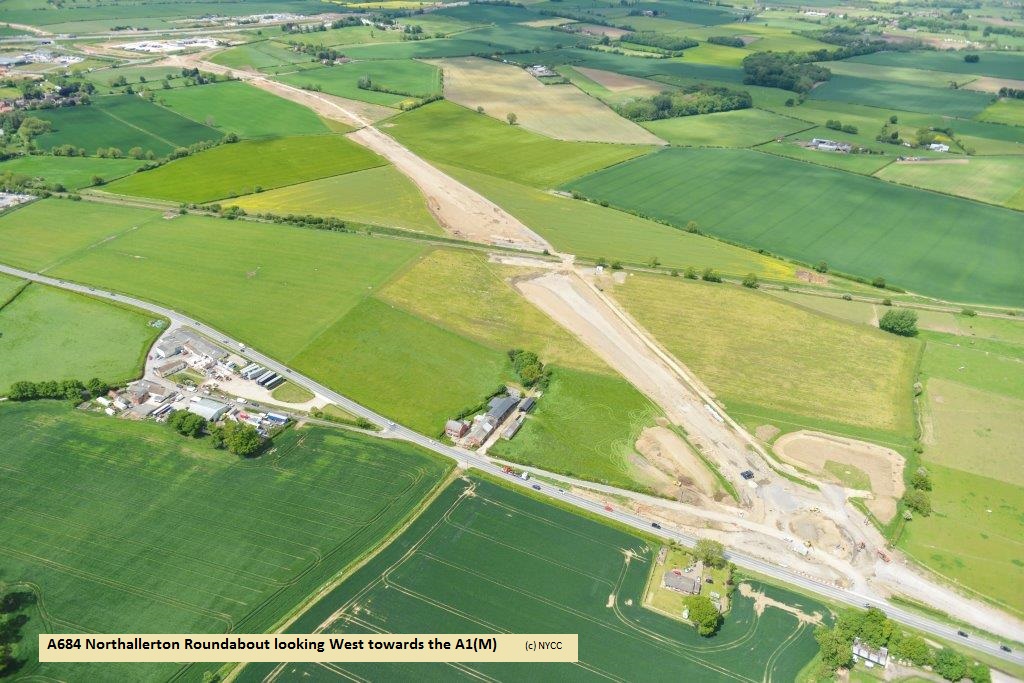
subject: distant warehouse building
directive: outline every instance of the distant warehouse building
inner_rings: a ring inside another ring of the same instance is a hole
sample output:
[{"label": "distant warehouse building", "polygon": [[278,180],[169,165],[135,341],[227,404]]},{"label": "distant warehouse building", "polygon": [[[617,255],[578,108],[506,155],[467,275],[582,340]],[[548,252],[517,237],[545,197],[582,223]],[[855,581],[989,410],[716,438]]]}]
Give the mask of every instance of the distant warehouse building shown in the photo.
[{"label": "distant warehouse building", "polygon": [[186,368],[186,364],[183,360],[177,359],[179,360],[172,360],[157,367],[155,369],[156,374],[160,377],[166,377],[174,374]]},{"label": "distant warehouse building", "polygon": [[186,409],[190,412],[196,414],[211,422],[219,420],[229,409],[229,405],[207,398],[202,398],[197,401],[192,401]]}]

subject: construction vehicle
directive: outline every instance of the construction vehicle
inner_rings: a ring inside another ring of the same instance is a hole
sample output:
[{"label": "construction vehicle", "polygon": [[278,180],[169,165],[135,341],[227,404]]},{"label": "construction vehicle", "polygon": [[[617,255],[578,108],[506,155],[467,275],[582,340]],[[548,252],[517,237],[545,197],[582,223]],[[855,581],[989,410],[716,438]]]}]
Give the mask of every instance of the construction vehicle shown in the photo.
[{"label": "construction vehicle", "polygon": [[514,474],[514,473],[513,469],[509,466],[504,466],[502,470],[504,474]]}]

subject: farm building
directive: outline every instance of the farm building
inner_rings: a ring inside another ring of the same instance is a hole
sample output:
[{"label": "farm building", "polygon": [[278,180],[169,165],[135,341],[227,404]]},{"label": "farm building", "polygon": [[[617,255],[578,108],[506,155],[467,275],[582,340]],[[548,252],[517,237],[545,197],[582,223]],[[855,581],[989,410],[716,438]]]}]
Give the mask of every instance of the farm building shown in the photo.
[{"label": "farm building", "polygon": [[198,400],[191,402],[187,408],[188,411],[198,415],[209,421],[215,421],[219,419],[229,410],[229,406],[214,400],[207,398],[202,398]]},{"label": "farm building", "polygon": [[193,333],[183,331],[182,334],[185,338],[184,347],[194,354],[214,360],[221,360],[227,357],[228,353],[224,350],[201,337]]},{"label": "farm building", "polygon": [[154,349],[154,353],[157,357],[165,359],[171,357],[180,353],[183,347],[180,339],[175,336],[168,335],[166,338],[157,343]]},{"label": "farm building", "polygon": [[161,385],[145,380],[140,380],[129,385],[126,392],[132,404],[137,405],[141,404],[152,398],[158,402],[162,401],[166,396],[166,391]]},{"label": "farm building", "polygon": [[681,570],[677,568],[664,572],[662,583],[665,588],[680,593],[692,595],[699,594],[701,586],[699,578],[688,576]]},{"label": "farm building", "polygon": [[493,420],[495,426],[505,420],[515,409],[518,404],[518,398],[507,395],[500,397],[495,397],[489,401],[489,409],[485,417]]},{"label": "farm building", "polygon": [[811,142],[811,146],[820,151],[835,151],[845,153],[851,152],[852,146],[849,144],[827,139],[813,138]]},{"label": "farm building", "polygon": [[170,361],[155,368],[155,373],[160,377],[166,377],[174,374],[186,368],[186,364],[184,361],[179,359]]},{"label": "farm building", "polygon": [[928,149],[932,151],[945,153],[949,151],[949,146],[945,144],[941,143],[932,143],[928,145]]},{"label": "farm building", "polygon": [[533,397],[528,397],[520,403],[519,408],[523,413],[528,413],[534,406],[537,400]]},{"label": "farm building", "polygon": [[464,436],[469,429],[469,425],[465,421],[459,420],[448,420],[445,426],[445,434],[451,438],[455,439]]},{"label": "farm building", "polygon": [[502,438],[506,440],[511,440],[523,425],[525,418],[524,416],[520,416],[510,424],[506,428],[502,434]]},{"label": "farm building", "polygon": [[886,668],[888,661],[888,649],[885,647],[874,649],[862,642],[860,638],[855,638],[852,648],[852,653],[855,660],[862,661],[869,667],[876,665]]}]

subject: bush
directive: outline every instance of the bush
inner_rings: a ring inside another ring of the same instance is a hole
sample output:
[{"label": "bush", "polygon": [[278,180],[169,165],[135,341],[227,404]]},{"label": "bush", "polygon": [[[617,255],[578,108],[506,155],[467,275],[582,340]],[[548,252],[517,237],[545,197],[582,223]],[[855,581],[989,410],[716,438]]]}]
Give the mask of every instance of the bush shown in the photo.
[{"label": "bush", "polygon": [[935,658],[934,671],[945,679],[952,681],[959,681],[967,676],[968,670],[968,662],[964,657],[954,650],[947,648],[943,648]]},{"label": "bush", "polygon": [[974,310],[969,308],[965,308],[961,310],[960,314],[967,317],[973,317],[977,316],[977,312]]},{"label": "bush", "polygon": [[886,287],[886,283],[885,278],[879,276],[874,278],[870,284],[874,287],[883,289]]},{"label": "bush", "polygon": [[523,386],[529,387],[538,386],[543,387],[547,385],[550,377],[550,370],[546,369],[536,353],[519,349],[512,349],[507,352],[512,363],[513,369]]},{"label": "bush", "polygon": [[757,276],[753,273],[748,273],[743,279],[741,283],[743,287],[754,289],[758,288],[759,284]]},{"label": "bush", "polygon": [[718,283],[722,282],[721,275],[715,270],[709,267],[702,272],[701,279],[708,282],[713,282]]},{"label": "bush", "polygon": [[927,492],[918,489],[914,489],[907,492],[903,497],[903,501],[908,508],[923,516],[929,516],[932,511],[930,497]]},{"label": "bush", "polygon": [[693,623],[699,635],[708,637],[716,633],[722,622],[722,617],[709,598],[703,594],[687,598],[686,602],[689,620]]},{"label": "bush", "polygon": [[917,323],[917,313],[909,309],[901,308],[888,310],[879,321],[879,328],[885,331],[901,336],[911,337],[916,336],[918,332]]},{"label": "bush", "polygon": [[915,489],[923,491],[932,491],[932,484],[930,480],[930,475],[927,469],[919,466],[911,477],[911,486]]},{"label": "bush", "polygon": [[696,280],[698,277],[696,270],[692,267],[687,267],[684,273],[684,277],[687,279]]}]

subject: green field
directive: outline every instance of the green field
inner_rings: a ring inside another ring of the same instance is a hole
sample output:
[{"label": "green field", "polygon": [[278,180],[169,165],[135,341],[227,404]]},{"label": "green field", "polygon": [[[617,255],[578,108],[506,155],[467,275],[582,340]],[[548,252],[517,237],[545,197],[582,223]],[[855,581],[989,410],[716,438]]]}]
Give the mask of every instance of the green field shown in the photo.
[{"label": "green field", "polygon": [[1024,101],[1020,100],[1005,98],[999,100],[988,107],[978,116],[979,120],[992,123],[1009,125],[1024,126]]},{"label": "green field", "polygon": [[296,53],[287,46],[273,41],[266,40],[241,45],[219,52],[212,56],[211,61],[217,64],[238,69],[267,69],[283,65],[313,62],[313,58],[303,53]]},{"label": "green field", "polygon": [[1024,218],[1018,213],[752,151],[673,148],[602,171],[570,184],[587,196],[608,201],[611,205],[638,210],[681,226],[691,219],[711,234],[813,263],[825,259],[833,269],[870,278],[881,275],[889,282],[923,294],[968,302],[1024,305],[1024,272],[1019,267],[1022,244],[1018,237]]},{"label": "green field", "polygon": [[1022,558],[1024,554],[1024,523],[1019,512],[1024,506],[1024,488],[995,479],[975,475],[925,461],[933,483],[932,503],[934,511],[930,517],[916,517],[906,528],[898,546],[942,576],[999,603],[1003,607],[1020,615],[1024,614],[1024,597],[1019,589],[1024,577]]},{"label": "green field", "polygon": [[272,391],[272,398],[278,401],[289,403],[304,403],[314,399],[315,395],[311,392],[303,387],[290,382],[286,382]]},{"label": "green field", "polygon": [[532,305],[513,288],[507,278],[523,274],[522,270],[493,263],[480,253],[449,249],[435,249],[425,253],[379,291],[378,298],[422,319],[498,351],[520,348],[532,350],[544,361],[580,370],[614,375],[610,368],[576,338]]},{"label": "green field", "polygon": [[414,151],[432,161],[450,164],[540,187],[550,187],[602,168],[647,153],[651,147],[600,143],[569,142],[550,139],[503,123],[443,100],[397,116],[386,131]]},{"label": "green field", "polygon": [[494,456],[556,472],[614,486],[633,488],[645,486],[633,460],[636,456],[635,444],[644,429],[653,425],[662,412],[631,385],[620,377],[555,367],[550,384],[520,431],[512,441],[499,441],[488,450]]},{"label": "green field", "polygon": [[928,87],[882,80],[839,75],[834,75],[831,79],[811,92],[810,98],[855,103],[863,105],[966,118],[970,118],[981,112],[989,104],[990,94],[944,87]]},{"label": "green field", "polygon": [[[489,26],[459,33],[448,38],[353,46],[344,48],[345,54],[353,59],[362,60],[423,59],[486,54],[514,51],[528,52],[536,50],[552,49],[561,45],[591,42],[587,39],[553,31],[514,25],[505,25],[498,27]],[[523,12],[520,21],[540,18],[536,15]],[[437,16],[445,16],[439,11]]]},{"label": "green field", "polygon": [[758,109],[750,109],[666,119],[644,123],[644,127],[673,145],[707,147],[747,147],[759,144],[809,128],[812,124]]},{"label": "green field", "polygon": [[201,203],[249,194],[261,188],[265,190],[384,165],[385,161],[373,153],[340,135],[322,135],[243,141],[233,144],[225,144],[201,153],[171,162],[160,167],[111,184],[105,189],[114,194],[142,196],[171,201]]},{"label": "green field", "polygon": [[232,132],[242,137],[288,136],[325,133],[329,130],[322,120],[308,108],[241,82],[235,81],[207,85],[200,87],[179,88],[168,91],[159,91],[159,102],[167,108],[193,120],[202,122],[226,134]]},{"label": "green field", "polygon": [[960,196],[1024,211],[1024,156],[997,156],[965,158],[962,163],[895,163],[887,166],[876,176],[885,180]]},{"label": "green field", "polygon": [[250,213],[268,212],[280,215],[290,214],[331,216],[357,222],[403,228],[435,234],[443,234],[442,230],[427,208],[425,197],[408,178],[389,165],[287,186],[256,194],[246,195],[230,201]]},{"label": "green field", "polygon": [[[299,87],[317,86],[325,93],[386,106],[396,107],[407,99],[441,94],[441,79],[439,69],[435,66],[411,60],[352,61],[343,65],[327,66],[279,76],[277,80]],[[376,86],[403,93],[399,95],[358,88],[359,80],[367,75]]]},{"label": "green field", "polygon": [[0,174],[8,171],[36,178],[44,178],[48,184],[58,183],[71,190],[75,190],[91,185],[95,175],[109,181],[124,176],[136,170],[143,162],[132,159],[106,159],[90,157],[58,157],[41,155],[19,157],[0,163]]},{"label": "green field", "polygon": [[0,386],[0,393],[6,393],[13,382],[76,379],[84,382],[95,376],[115,385],[140,376],[145,354],[160,330],[147,325],[151,318],[140,313],[97,301],[83,296],[33,283],[25,288],[13,301],[0,308]]},{"label": "green field", "polygon": [[0,217],[0,237],[4,245],[0,258],[6,264],[33,271],[41,271],[65,259],[97,249],[108,239],[158,219],[160,214],[155,211],[85,202],[75,202],[57,199],[48,199],[23,206]]},{"label": "green field", "polygon": [[[275,452],[246,462],[202,441],[188,440],[153,422],[133,422],[73,411],[58,402],[0,405],[0,462],[6,475],[2,478],[4,580],[29,582],[46,610],[44,631],[102,632],[263,632],[314,591],[385,538],[444,476],[449,464],[410,445],[335,430],[309,427],[284,433],[275,440]],[[104,665],[30,665],[21,672],[51,679],[97,680],[111,673]],[[166,680],[179,665],[133,666],[132,680]],[[200,672],[215,665],[196,665]]]},{"label": "green field", "polygon": [[512,374],[504,351],[488,348],[372,298],[360,303],[345,316],[322,331],[292,362],[295,368],[340,391],[352,399],[381,411],[390,417],[420,432],[435,436],[442,431],[446,420],[466,408],[476,405]]},{"label": "green field", "polygon": [[286,363],[422,249],[414,243],[268,224],[189,216],[182,216],[169,221],[159,219],[88,251],[54,270],[60,276],[133,294],[176,308],[229,333]]},{"label": "green field", "polygon": [[[692,627],[639,606],[657,548],[634,535],[619,531],[480,479],[454,482],[396,541],[289,627],[289,632],[306,633],[327,621],[326,633],[365,632],[408,633],[545,632],[579,634],[579,663],[545,665],[542,677],[549,680],[688,680],[717,681],[792,680],[817,651],[811,628],[787,612],[771,607],[757,617],[751,599],[736,597],[720,632],[712,639],[699,638]],[[295,681],[329,677],[362,680],[524,680],[536,678],[538,669],[522,664],[449,665],[437,664],[335,664],[331,671],[315,665],[289,664],[278,671],[278,680]],[[754,584],[776,600],[798,606],[807,613],[827,612],[819,603],[773,587]],[[239,680],[246,683],[263,680],[275,664],[252,664],[243,669]],[[460,495],[471,485],[475,496]],[[636,553],[627,561],[625,548]]]},{"label": "green field", "polygon": [[958,51],[939,51],[891,52],[889,51],[854,57],[848,61],[852,62],[919,69],[962,74],[970,74],[1000,78],[1019,79],[1024,71],[1024,56],[1013,52],[979,52],[980,60],[975,63],[966,63]]},{"label": "green field", "polygon": [[602,257],[637,264],[646,264],[656,256],[664,266],[682,269],[686,267],[712,267],[739,277],[754,271],[758,276],[777,280],[793,280],[795,270],[791,264],[708,238],[687,233],[679,229],[592,203],[572,200],[513,182],[463,169],[445,167],[449,173],[501,206],[550,241],[558,250],[594,259]]},{"label": "green field", "polygon": [[49,149],[53,146],[68,144],[85,149],[87,154],[94,154],[98,148],[116,147],[126,154],[132,147],[140,147],[144,151],[152,151],[158,156],[163,156],[178,147],[185,147],[201,141],[216,141],[223,137],[222,133],[134,95],[118,95],[114,96],[95,97],[90,105],[34,111],[35,116],[51,121],[53,131],[36,137],[35,142],[41,149]]},{"label": "green field", "polygon": [[901,435],[913,432],[912,386],[919,343],[821,315],[742,288],[661,277],[635,275],[613,289],[612,294],[658,340],[702,379],[728,407],[733,403],[760,405],[771,411]]},{"label": "green field", "polygon": [[1024,600],[1017,588],[1024,577],[1021,559],[1024,554],[1024,522],[1018,513],[1024,503],[1024,434],[1019,416],[1024,412],[1024,325],[1016,321],[958,316],[946,327],[955,328],[959,334],[921,333],[926,343],[920,371],[925,390],[920,400],[924,442],[923,464],[931,471],[933,483],[932,502],[935,511],[929,518],[918,517],[907,526],[900,545],[922,562],[944,576],[996,600],[1020,614],[1024,614]]}]

